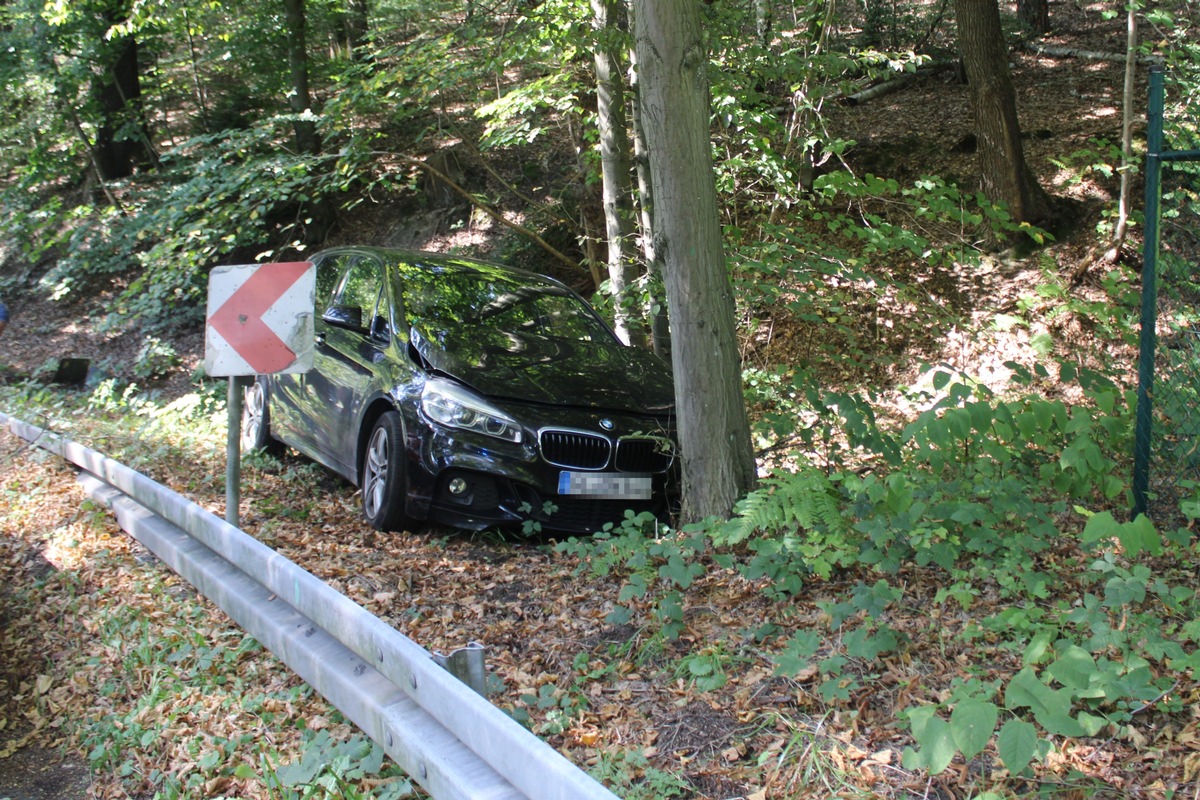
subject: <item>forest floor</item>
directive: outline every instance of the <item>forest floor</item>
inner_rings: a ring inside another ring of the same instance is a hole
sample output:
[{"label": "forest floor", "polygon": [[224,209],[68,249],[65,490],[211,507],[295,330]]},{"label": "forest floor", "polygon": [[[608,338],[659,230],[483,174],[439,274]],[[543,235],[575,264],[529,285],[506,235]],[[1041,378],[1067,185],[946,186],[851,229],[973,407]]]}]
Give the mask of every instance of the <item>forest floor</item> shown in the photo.
[{"label": "forest floor", "polygon": [[[280,462],[252,462],[245,474],[243,528],[324,579],[430,650],[448,651],[472,641],[486,643],[499,706],[522,707],[535,728],[568,757],[613,781],[619,795],[625,779],[658,786],[658,795],[705,799],[850,796],[963,798],[978,789],[978,765],[957,766],[935,778],[901,767],[901,750],[910,742],[894,714],[921,679],[910,660],[896,658],[851,708],[832,709],[815,696],[807,676],[774,677],[768,654],[751,645],[753,624],[779,619],[778,610],[752,585],[729,574],[711,573],[689,596],[685,633],[676,641],[646,640],[638,627],[606,623],[622,585],[616,578],[594,576],[540,542],[441,531],[399,536],[379,536],[361,521],[354,488],[292,455]],[[97,612],[111,598],[144,610],[154,635],[173,636],[178,624],[164,619],[163,598],[146,590],[146,581],[162,580],[172,589],[168,610],[189,597],[174,579],[147,576],[158,568],[104,516],[83,511],[72,473],[5,436],[0,439],[0,482],[6,502],[22,509],[5,517],[0,557],[0,799],[128,797],[117,760],[90,776],[81,744],[63,733],[69,717],[116,717],[113,736],[132,721],[136,690],[113,688],[133,645],[102,629]],[[1093,174],[1072,181],[1060,164],[1098,138],[1120,141],[1122,63],[1047,57],[1016,49],[1012,56],[1027,158],[1067,211],[1058,242],[1027,259],[997,256],[972,273],[924,276],[931,303],[950,312],[931,325],[921,309],[896,309],[888,327],[902,332],[891,366],[870,389],[915,383],[929,363],[943,363],[1002,384],[1007,360],[1029,361],[1033,335],[1050,331],[1060,347],[1085,352],[1092,333],[1069,315],[1002,332],[986,323],[1044,281],[1045,270],[1067,277],[1095,250],[1100,209],[1112,207],[1117,181]],[[975,174],[974,156],[964,145],[972,126],[965,90],[947,72],[861,106],[827,108],[828,127],[860,143],[848,157],[851,168],[904,180],[928,173],[961,178]],[[1090,740],[1062,753],[1050,773],[1077,771],[1093,781],[1085,792],[1063,786],[1056,796],[1193,797],[1199,737],[1195,719],[1165,720],[1148,717],[1136,740]],[[9,298],[13,321],[0,339],[0,367],[8,378],[49,375],[57,358],[85,357],[112,374],[125,375],[144,343],[132,333],[98,333],[93,325],[113,296],[104,291],[68,306],[31,293]],[[279,753],[299,757],[300,731],[264,727],[264,714],[224,707],[216,688],[210,704],[195,696],[184,711],[166,702],[138,709],[136,723],[149,731],[157,723],[178,740],[161,743],[161,762],[133,767],[179,775],[195,772],[213,746],[246,731],[271,738]],[[145,471],[220,514],[223,451],[217,441],[200,437],[188,443],[160,443]],[[1124,49],[1122,23],[1104,19],[1099,6],[1066,6],[1048,43],[1118,53]],[[347,736],[318,699],[292,694],[296,681],[250,654],[230,658],[239,675],[264,675],[284,712]],[[760,328],[744,331],[743,356],[749,364],[789,363],[815,335],[781,318],[768,335]],[[169,399],[188,393],[202,358],[202,333],[190,329],[167,335],[182,363],[153,388]],[[725,685],[702,691],[679,665],[713,641],[731,647]],[[823,614],[818,603],[846,590],[855,576],[847,575],[792,600],[786,625],[795,629]],[[968,655],[949,640],[913,644],[928,650],[920,669],[958,675]],[[237,636],[224,616],[208,608],[187,624],[217,643]],[[204,796],[255,794],[244,772],[205,784]],[[910,597],[929,599],[936,589],[929,571],[904,571]],[[803,748],[819,753],[825,772],[795,771]],[[447,232],[424,243],[440,249],[463,245],[463,232]],[[1071,289],[1082,297],[1101,296],[1091,274]],[[335,238],[371,236],[371,221],[334,233]],[[1090,354],[1102,360],[1134,360],[1131,350]],[[42,598],[37,609],[12,604],[21,593]],[[829,385],[846,385],[867,376],[830,374]],[[69,602],[45,589],[73,586]],[[962,618],[945,619],[947,631],[962,626]],[[643,752],[645,762],[615,754]],[[374,221],[382,234],[386,208]]]}]

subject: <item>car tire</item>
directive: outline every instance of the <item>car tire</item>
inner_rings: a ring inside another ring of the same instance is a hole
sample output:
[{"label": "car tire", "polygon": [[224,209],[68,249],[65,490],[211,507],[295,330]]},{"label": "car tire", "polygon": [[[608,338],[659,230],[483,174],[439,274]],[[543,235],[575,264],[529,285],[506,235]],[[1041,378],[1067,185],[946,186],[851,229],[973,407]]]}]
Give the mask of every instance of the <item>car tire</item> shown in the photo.
[{"label": "car tire", "polygon": [[282,445],[271,436],[268,391],[265,378],[258,377],[243,389],[240,444],[243,452],[259,450],[274,454],[282,452]]},{"label": "car tire", "polygon": [[411,522],[405,513],[407,489],[404,470],[404,438],[403,427],[399,413],[395,411],[388,411],[378,418],[369,435],[362,461],[360,484],[364,517],[371,526],[380,531],[403,531],[411,529]]}]

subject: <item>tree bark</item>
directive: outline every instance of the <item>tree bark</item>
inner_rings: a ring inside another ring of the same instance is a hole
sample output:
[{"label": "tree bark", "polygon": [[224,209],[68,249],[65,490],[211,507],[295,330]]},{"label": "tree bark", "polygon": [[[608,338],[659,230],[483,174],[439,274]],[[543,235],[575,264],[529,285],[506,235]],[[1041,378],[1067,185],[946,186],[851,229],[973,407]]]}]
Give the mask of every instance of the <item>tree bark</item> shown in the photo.
[{"label": "tree bark", "polygon": [[364,48],[367,42],[369,31],[369,0],[347,0],[343,20],[343,28],[346,40],[346,45],[354,61],[362,61],[366,54]]},{"label": "tree bark", "polygon": [[123,129],[129,121],[127,111],[135,110],[133,105],[140,97],[140,86],[137,74],[137,41],[125,36],[117,45],[118,53],[108,72],[100,79],[95,91],[102,115],[95,139],[96,163],[101,176],[105,181],[129,177],[133,171],[135,143]]},{"label": "tree bark", "polygon": [[756,34],[759,44],[765,48],[769,48],[772,40],[773,16],[772,0],[755,0],[754,5]]},{"label": "tree bark", "polygon": [[630,86],[635,100],[631,103],[635,170],[637,185],[636,196],[640,226],[640,242],[644,260],[652,277],[650,284],[650,307],[648,311],[654,353],[667,362],[671,361],[671,338],[667,300],[664,294],[663,268],[654,248],[654,231],[653,216],[654,194],[638,90],[635,52],[632,56],[633,63],[630,72]]},{"label": "tree bark", "polygon": [[1008,54],[1002,31],[997,0],[955,0],[959,32],[959,44],[968,81],[969,94],[976,128],[982,187],[986,197],[993,202],[1006,204],[1014,222],[1040,224],[1048,218],[1050,207],[1049,198],[1027,166],[1024,158],[1014,90],[1008,65]]},{"label": "tree bark", "polygon": [[1122,163],[1118,210],[1118,219],[1114,233],[1111,250],[1114,259],[1126,237],[1130,212],[1131,174],[1134,164],[1132,148],[1132,131],[1134,119],[1134,98],[1137,57],[1137,5],[1131,2],[1127,9],[1127,42],[1123,92],[1122,145]]},{"label": "tree bark", "polygon": [[[294,114],[301,115],[311,112],[311,100],[308,81],[308,60],[306,42],[306,23],[305,0],[283,0],[287,35],[287,47],[291,86],[289,104]],[[310,119],[297,119],[293,124],[298,150],[303,153],[316,154],[320,151],[320,144],[314,121]]]},{"label": "tree bark", "polygon": [[1017,14],[1019,20],[1026,31],[1039,35],[1049,32],[1049,9],[1048,0],[1017,0]]},{"label": "tree bark", "polygon": [[597,120],[601,161],[603,204],[606,227],[609,285],[614,304],[614,326],[619,338],[628,345],[647,346],[645,332],[630,296],[630,291],[638,276],[634,235],[633,192],[629,133],[625,109],[625,90],[616,39],[620,0],[591,0],[596,38],[595,65],[597,84]]},{"label": "tree bark", "polygon": [[755,464],[743,391],[735,327],[735,304],[724,257],[709,136],[710,117],[706,54],[702,42],[700,5],[691,0],[634,0],[640,102],[645,125],[655,197],[655,250],[663,261],[673,332],[673,365],[683,477],[682,519],[686,523],[713,515],[728,517],[737,498],[755,485]]}]

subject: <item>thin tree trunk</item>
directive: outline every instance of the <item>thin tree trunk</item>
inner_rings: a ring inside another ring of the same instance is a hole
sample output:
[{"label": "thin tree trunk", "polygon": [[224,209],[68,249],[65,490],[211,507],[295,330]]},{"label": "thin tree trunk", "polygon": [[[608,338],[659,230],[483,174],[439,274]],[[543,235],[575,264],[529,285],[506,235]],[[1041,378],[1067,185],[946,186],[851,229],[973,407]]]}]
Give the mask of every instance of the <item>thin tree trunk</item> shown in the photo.
[{"label": "thin tree trunk", "polygon": [[655,192],[655,250],[664,262],[673,333],[673,367],[683,480],[683,522],[693,522],[713,515],[727,517],[738,497],[756,483],[756,470],[743,391],[735,326],[735,304],[723,252],[709,134],[710,116],[706,53],[703,45],[700,6],[692,0],[634,0],[640,97]]},{"label": "thin tree trunk", "polygon": [[[287,33],[287,47],[291,84],[290,88],[289,103],[294,114],[301,115],[311,112],[311,100],[308,81],[308,60],[306,42],[306,20],[304,0],[283,0]],[[316,154],[321,150],[314,121],[309,119],[298,119],[293,123],[298,150],[303,153]]]},{"label": "thin tree trunk", "polygon": [[203,129],[207,132],[211,131],[206,100],[206,93],[200,78],[198,63],[198,55],[189,15],[185,5],[183,12],[184,23],[187,31],[187,38],[190,57],[190,65],[191,73],[198,111]]},{"label": "thin tree trunk", "polygon": [[1127,43],[1123,93],[1122,162],[1118,209],[1118,217],[1111,249],[1114,259],[1125,239],[1128,226],[1131,185],[1131,171],[1133,166],[1132,137],[1135,82],[1137,59],[1137,6],[1133,0],[1129,0],[1127,11]]},{"label": "thin tree trunk", "polygon": [[654,198],[653,185],[638,92],[638,84],[636,64],[636,51],[631,56],[630,85],[633,96],[632,115],[635,172],[638,186],[637,201],[641,231],[639,237],[644,260],[651,278],[649,318],[654,352],[665,361],[671,361],[671,339],[669,319],[662,264],[655,251],[654,244],[653,204]]},{"label": "thin tree trunk", "polygon": [[639,275],[635,256],[633,194],[623,77],[615,41],[621,0],[591,0],[596,38],[595,61],[603,198],[608,254],[608,272],[610,291],[613,298],[615,331],[624,343],[636,346],[646,346],[645,332],[629,293]]},{"label": "thin tree trunk", "polygon": [[773,15],[772,0],[754,0],[756,34],[759,44],[768,49],[772,40]]},{"label": "thin tree trunk", "polygon": [[343,28],[346,39],[346,45],[354,61],[362,61],[366,55],[364,48],[367,42],[369,31],[369,5],[368,0],[347,0],[345,13],[343,21]]},{"label": "thin tree trunk", "polygon": [[1008,66],[1008,54],[1002,31],[997,0],[956,0],[960,48],[969,85],[969,92],[979,145],[978,149],[983,190],[989,201],[1006,204],[1014,222],[1042,223],[1048,218],[1050,207],[1049,198],[1025,163],[1018,120],[1015,93]]}]

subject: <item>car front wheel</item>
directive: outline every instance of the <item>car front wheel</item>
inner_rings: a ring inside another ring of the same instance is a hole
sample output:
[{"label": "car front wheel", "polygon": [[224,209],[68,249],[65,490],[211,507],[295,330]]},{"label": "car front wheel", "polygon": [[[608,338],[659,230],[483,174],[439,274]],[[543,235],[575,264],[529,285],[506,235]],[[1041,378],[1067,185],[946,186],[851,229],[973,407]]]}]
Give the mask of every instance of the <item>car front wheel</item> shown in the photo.
[{"label": "car front wheel", "polygon": [[361,487],[364,517],[372,527],[382,531],[401,531],[410,528],[410,522],[404,512],[406,489],[404,474],[404,444],[403,429],[399,413],[389,410],[378,419],[372,429],[363,459]]},{"label": "car front wheel", "polygon": [[241,422],[241,433],[240,440],[242,451],[264,450],[270,452],[277,452],[281,447],[272,437],[270,431],[270,420],[267,389],[263,378],[256,378],[244,388]]}]

